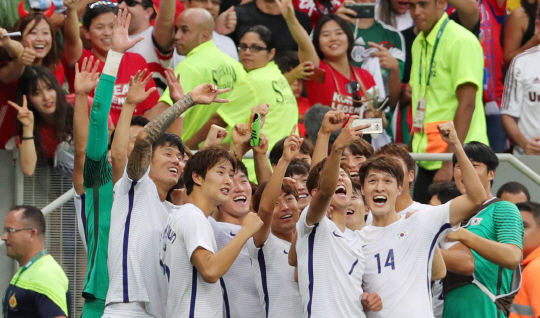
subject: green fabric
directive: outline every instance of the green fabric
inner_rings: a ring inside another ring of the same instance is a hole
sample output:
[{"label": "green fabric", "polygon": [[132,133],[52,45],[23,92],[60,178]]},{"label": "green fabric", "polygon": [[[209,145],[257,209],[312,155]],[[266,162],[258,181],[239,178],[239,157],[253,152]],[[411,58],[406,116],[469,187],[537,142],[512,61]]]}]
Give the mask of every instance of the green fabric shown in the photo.
[{"label": "green fabric", "polygon": [[[405,47],[404,40],[400,32],[394,28],[379,21],[375,20],[372,26],[366,29],[356,29],[356,25],[351,23],[350,25],[355,39],[354,46],[351,54],[352,60],[352,64],[356,66],[361,67],[366,58],[370,57],[371,53],[379,50],[372,47],[367,42],[373,42],[381,45],[387,48],[393,57],[397,59],[399,63],[400,73],[400,78],[403,77],[405,64]],[[381,70],[385,87],[388,80],[389,72],[385,69],[381,69]]]},{"label": "green fabric", "polygon": [[[84,170],[85,208],[88,252],[87,257],[88,265],[84,283],[83,296],[87,299],[96,299],[105,301],[107,293],[109,280],[107,264],[108,248],[108,243],[113,194],[112,173],[112,168],[108,161],[108,129],[107,125],[113,94],[114,85],[116,78],[106,74],[102,74],[96,90],[90,117],[90,122]],[[83,314],[87,313],[83,309]]]},{"label": "green fabric", "polygon": [[[446,26],[440,39],[434,59],[430,85],[427,89],[427,106],[424,124],[446,121],[454,119],[458,106],[458,100],[456,94],[458,86],[467,83],[472,83],[478,88],[476,92],[476,105],[465,142],[478,141],[488,145],[489,143],[486,130],[486,122],[482,99],[483,91],[483,81],[484,61],[482,48],[478,40],[471,32],[454,22],[450,20]],[[416,38],[412,47],[412,62],[410,84],[412,88],[412,105],[413,117],[415,113],[418,100],[424,95],[433,48],[442,23],[449,16],[445,13],[426,38],[422,31]],[[414,133],[412,145],[413,152],[426,153],[426,148],[428,141],[428,133]],[[426,170],[438,170],[442,165],[441,161],[419,161],[418,164]],[[419,77],[420,67],[422,68],[422,85]],[[422,65],[420,65],[420,58],[422,54]],[[435,128],[432,134],[438,134]],[[426,55],[426,44],[428,47]]]},{"label": "green fabric", "polygon": [[105,300],[95,299],[85,299],[85,300],[82,311],[83,311],[81,318],[101,318],[103,314],[105,307]]},{"label": "green fabric", "polygon": [[51,255],[45,255],[39,259],[19,276],[22,269],[20,266],[10,283],[20,288],[33,291],[45,295],[66,313],[68,313],[67,295],[69,287],[69,281],[62,268]]},{"label": "green fabric", "polygon": [[[176,75],[180,74],[180,82],[185,93],[189,92],[197,86],[204,83],[212,83],[216,85],[221,89],[226,88],[231,88],[231,91],[218,96],[221,98],[227,99],[231,94],[236,83],[245,76],[246,72],[241,64],[229,56],[223,53],[214,45],[213,41],[208,41],[201,44],[188,53],[185,60],[181,62],[176,66],[175,71]],[[184,113],[182,139],[186,141],[190,139],[210,118],[220,106],[222,104],[217,103],[213,103],[209,105],[200,105],[191,108]],[[168,86],[158,101],[173,105]]]},{"label": "green fabric", "polygon": [[[236,124],[241,123],[248,122],[250,118],[252,108],[258,105],[266,103],[270,105],[262,130],[269,141],[269,149],[272,149],[275,143],[284,137],[289,135],[294,125],[298,123],[298,108],[296,99],[288,82],[275,63],[271,61],[264,67],[250,71],[245,78],[239,81],[229,97],[230,102],[220,106],[216,113],[228,124],[227,129],[229,133],[223,142],[228,143],[232,142],[232,129]],[[243,160],[248,170],[250,180],[255,181],[256,177],[254,170],[253,160]]]},{"label": "green fabric", "polygon": [[[500,201],[490,205],[473,217],[466,228],[473,233],[484,238],[506,244],[513,244],[521,248],[523,244],[523,223],[520,213],[515,204],[505,201]],[[445,299],[443,318],[460,318],[464,317],[477,318],[497,317],[498,310],[493,302],[475,285],[469,284],[449,292]],[[474,274],[475,278],[490,290],[495,296],[510,293],[513,271],[489,262],[473,250],[472,252],[475,259],[475,269]]]}]

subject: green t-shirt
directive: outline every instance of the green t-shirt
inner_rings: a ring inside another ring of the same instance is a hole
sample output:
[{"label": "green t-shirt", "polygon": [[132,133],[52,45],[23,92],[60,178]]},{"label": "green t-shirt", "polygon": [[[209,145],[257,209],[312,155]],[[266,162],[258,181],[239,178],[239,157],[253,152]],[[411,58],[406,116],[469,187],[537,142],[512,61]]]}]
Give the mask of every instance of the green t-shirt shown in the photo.
[{"label": "green t-shirt", "polygon": [[[475,107],[465,142],[476,141],[489,145],[484,108],[482,99],[483,89],[484,58],[482,48],[477,38],[469,31],[451,20],[447,24],[440,38],[433,62],[432,72],[429,87],[426,86],[432,54],[439,30],[448,16],[446,12],[437,23],[427,37],[421,32],[416,38],[412,47],[412,63],[410,79],[410,85],[412,89],[412,111],[414,117],[418,100],[427,95],[427,105],[425,114],[423,132],[413,134],[412,149],[414,153],[439,153],[446,152],[447,146],[440,136],[437,127],[438,123],[454,120],[459,103],[456,94],[458,86],[468,83],[474,84],[477,88],[475,99]],[[418,161],[420,166],[428,170],[438,170],[442,165],[441,161]],[[420,70],[423,74],[420,80]]]},{"label": "green t-shirt", "polygon": [[[466,226],[468,230],[480,237],[506,244],[512,244],[522,248],[523,244],[523,223],[520,213],[515,204],[505,201],[500,201],[490,205],[473,217]],[[474,284],[468,284],[449,292],[445,298],[443,318],[479,318],[504,317],[489,297]],[[472,251],[475,261],[474,277],[491,291],[495,296],[510,293],[513,271],[497,265],[488,261],[473,250]]]},{"label": "green t-shirt", "polygon": [[[248,122],[250,118],[252,108],[258,105],[266,103],[270,105],[262,130],[269,141],[269,149],[271,149],[277,141],[289,135],[294,124],[298,123],[298,108],[295,96],[287,80],[283,75],[275,63],[271,61],[264,67],[250,71],[247,76],[238,82],[229,97],[230,102],[226,104],[222,104],[216,112],[227,124],[227,129],[229,133],[224,142],[232,142],[232,128],[238,123]],[[253,160],[244,160],[249,174],[250,180],[255,180]]]},{"label": "green t-shirt", "polygon": [[[204,83],[212,83],[216,85],[221,89],[225,88],[229,88],[233,89],[238,81],[244,77],[246,73],[242,65],[231,57],[220,51],[214,44],[212,40],[201,44],[189,52],[184,60],[177,65],[175,69],[175,75],[180,74],[180,82],[185,93],[187,93],[197,86]],[[215,111],[220,107],[221,103],[213,103],[209,105],[196,106],[189,109],[183,114],[184,118],[183,125],[182,139],[186,141],[190,139],[210,118]],[[164,92],[159,101],[172,105],[172,101],[168,87]],[[228,99],[231,92],[227,92],[218,97]]]},{"label": "green t-shirt", "polygon": [[[403,76],[405,63],[405,51],[404,39],[400,32],[396,29],[379,21],[375,20],[372,26],[366,29],[357,28],[355,24],[350,24],[355,39],[353,49],[351,53],[352,64],[359,67],[369,58],[370,58],[372,53],[378,51],[378,49],[369,45],[368,42],[374,42],[387,48],[393,57],[398,60],[400,69],[400,78]],[[382,77],[387,89],[388,70],[381,68]]]}]

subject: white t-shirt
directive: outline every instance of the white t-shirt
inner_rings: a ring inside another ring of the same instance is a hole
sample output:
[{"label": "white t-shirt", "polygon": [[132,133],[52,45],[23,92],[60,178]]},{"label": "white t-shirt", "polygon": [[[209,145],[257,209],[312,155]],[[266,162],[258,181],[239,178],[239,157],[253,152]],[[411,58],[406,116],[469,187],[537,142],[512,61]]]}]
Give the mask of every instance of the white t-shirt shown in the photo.
[{"label": "white t-shirt", "polygon": [[155,46],[152,34],[155,27],[151,26],[139,34],[131,35],[128,37],[131,39],[135,39],[141,36],[145,38],[127,51],[127,52],[136,53],[142,56],[146,61],[148,65],[147,73],[153,72],[153,78],[156,83],[160,95],[163,93],[164,89],[167,85],[165,74],[165,70],[169,67],[173,54],[172,50],[168,55],[163,53]]},{"label": "white t-shirt", "polygon": [[[224,311],[224,317],[247,318],[260,318],[265,317],[264,309],[259,300],[257,288],[251,266],[252,260],[249,255],[247,247],[245,245],[236,259],[230,268],[220,281],[223,293]],[[214,232],[218,250],[223,249],[241,229],[241,225],[222,222],[218,222],[210,216],[209,220]]]},{"label": "white t-shirt", "polygon": [[365,317],[361,302],[361,298],[363,293],[362,282],[365,260],[362,250],[362,242],[357,234],[347,228],[344,233],[326,216],[317,224],[308,226],[306,221],[309,205],[303,211],[297,224],[297,243],[296,247],[298,264],[298,273],[299,287],[303,308],[303,317],[323,318],[334,317],[350,317],[361,318]]},{"label": "white t-shirt", "polygon": [[162,239],[162,251],[160,261],[163,265],[165,277],[168,277],[167,317],[188,317],[221,318],[223,314],[223,307],[222,296],[219,283],[208,283],[204,281],[201,275],[191,261],[192,254],[197,248],[201,247],[215,254],[218,251],[213,230],[208,219],[202,210],[192,204],[185,204],[171,214],[164,229]]},{"label": "white t-shirt", "polygon": [[[212,35],[212,39],[215,46],[222,52],[232,57],[237,61],[239,60],[237,47],[234,42],[231,38],[225,35],[220,34],[217,32],[213,31]],[[175,68],[177,64],[184,60],[187,57],[183,55],[179,55],[175,48],[174,53],[172,58],[170,67]]]},{"label": "white t-shirt", "polygon": [[414,214],[407,219],[403,216],[397,221],[385,227],[367,226],[358,232],[364,244],[362,248],[366,259],[364,280],[364,287],[367,292],[377,292],[382,299],[383,309],[378,312],[367,312],[367,318],[400,317],[433,318],[431,284],[431,275],[433,256],[436,245],[446,234],[450,230],[449,211],[450,203],[424,209]]},{"label": "white t-shirt", "polygon": [[[401,211],[397,212],[398,215],[401,215],[405,217],[409,212],[418,211],[422,210],[426,208],[431,207],[431,205],[428,205],[413,201],[413,203],[406,208]],[[370,210],[366,220],[366,225],[371,225],[373,222],[373,215]]]},{"label": "white t-shirt", "polygon": [[[540,98],[540,46],[536,46],[518,55],[513,59],[507,74],[505,82],[504,91],[501,107],[501,114],[505,114],[519,119],[518,124],[519,129],[524,136],[528,139],[540,136]],[[513,155],[525,155],[524,150],[515,143]]]},{"label": "white t-shirt", "polygon": [[289,265],[288,258],[291,243],[281,239],[270,233],[265,243],[259,248],[255,247],[254,240],[250,239],[246,245],[252,260],[252,267],[258,291],[260,302],[268,313],[267,318],[297,318],[302,316],[302,304],[300,295],[298,285],[294,279],[295,267]]},{"label": "white t-shirt", "polygon": [[74,203],[77,220],[78,230],[80,237],[86,252],[87,252],[86,227],[85,201],[85,193],[84,193],[79,196],[79,195],[75,193],[74,196]]},{"label": "white t-shirt", "polygon": [[162,231],[173,205],[167,201],[161,202],[155,183],[149,177],[150,167],[141,179],[134,181],[130,180],[126,170],[122,177],[114,186],[114,198],[111,213],[111,220],[109,236],[108,254],[109,287],[105,304],[123,302],[144,302],[148,313],[158,317],[165,317],[167,282],[163,275],[163,270],[160,266],[159,259],[159,252],[161,248],[160,239]]}]

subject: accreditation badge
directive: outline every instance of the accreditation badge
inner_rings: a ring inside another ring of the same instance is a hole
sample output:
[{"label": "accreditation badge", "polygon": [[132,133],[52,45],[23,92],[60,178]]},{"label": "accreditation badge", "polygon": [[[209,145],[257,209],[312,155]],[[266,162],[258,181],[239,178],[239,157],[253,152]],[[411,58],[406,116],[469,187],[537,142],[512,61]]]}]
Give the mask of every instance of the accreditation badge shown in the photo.
[{"label": "accreditation badge", "polygon": [[425,115],[427,105],[427,101],[426,98],[422,98],[417,101],[416,111],[413,119],[413,123],[412,132],[415,133],[422,133],[423,131]]}]

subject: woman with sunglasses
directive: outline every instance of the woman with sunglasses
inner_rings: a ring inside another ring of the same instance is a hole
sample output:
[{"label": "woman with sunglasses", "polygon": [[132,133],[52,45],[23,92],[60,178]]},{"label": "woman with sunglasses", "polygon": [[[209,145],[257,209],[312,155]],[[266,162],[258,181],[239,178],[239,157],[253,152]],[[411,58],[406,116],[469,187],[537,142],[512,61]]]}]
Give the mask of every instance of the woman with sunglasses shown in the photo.
[{"label": "woman with sunglasses", "polygon": [[291,0],[278,0],[282,13],[293,36],[299,47],[299,54],[300,62],[310,61],[320,73],[325,72],[324,77],[320,81],[310,80],[306,81],[307,96],[312,106],[317,103],[330,106],[335,110],[339,110],[352,115],[363,115],[362,107],[354,107],[360,104],[356,101],[365,96],[367,90],[375,86],[375,82],[371,74],[365,70],[351,65],[350,56],[354,43],[352,31],[345,20],[334,14],[325,15],[320,19],[314,29],[312,42],[309,36],[301,26],[295,16]]},{"label": "woman with sunglasses", "polygon": [[[93,57],[101,61],[98,70],[101,73],[112,44],[112,39],[115,35],[113,31],[113,21],[118,11],[117,4],[113,2],[99,1],[88,5],[82,18],[83,22],[83,35],[91,42],[92,50],[82,49],[82,42],[77,43],[82,50],[77,59],[81,63],[83,59]],[[115,125],[117,124],[123,104],[125,101],[131,77],[136,75],[137,70],[150,69],[143,57],[138,54],[126,52],[123,57],[118,69],[118,73],[115,84],[110,115]],[[138,105],[134,113],[134,116],[143,114],[157,103],[159,95],[155,90],[146,100]],[[64,59],[66,74],[70,87],[72,92],[75,74],[74,64],[70,64]],[[79,28],[77,20],[66,20],[66,29],[68,28],[79,36]],[[129,17],[125,19],[128,26],[130,19],[127,10],[120,10],[120,15]],[[156,86],[153,79],[147,85],[146,90]],[[134,41],[140,41],[144,38],[140,37]],[[127,33],[127,27],[121,30]],[[89,96],[94,97],[93,91]]]}]

